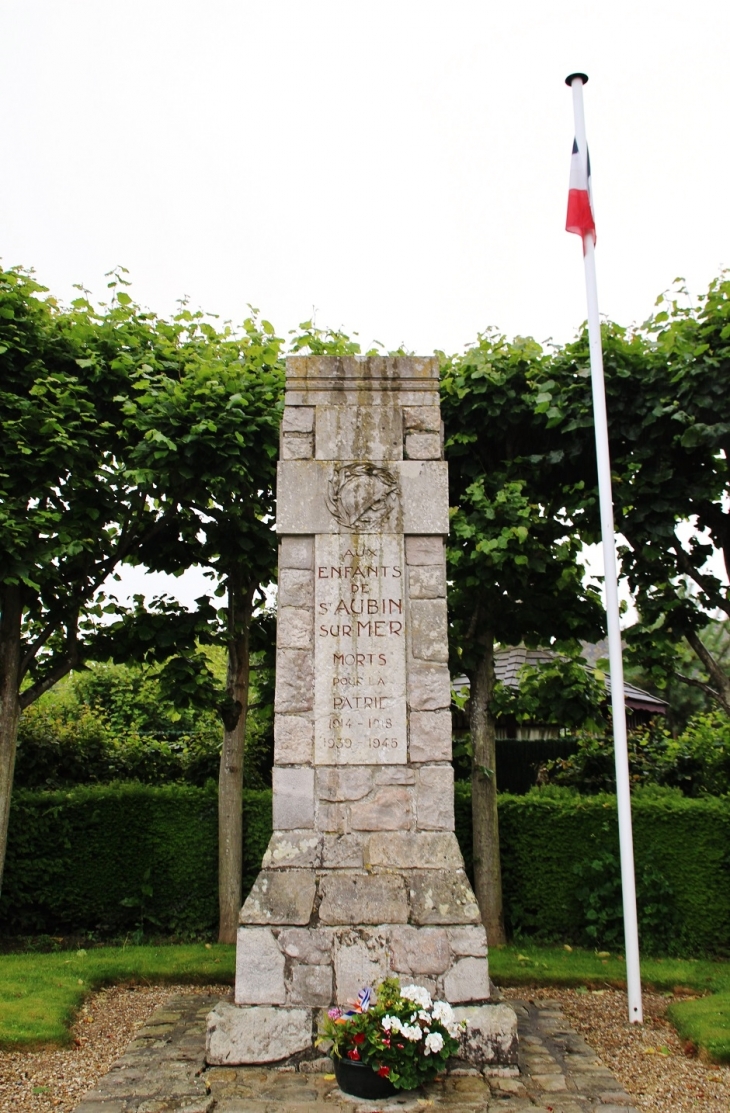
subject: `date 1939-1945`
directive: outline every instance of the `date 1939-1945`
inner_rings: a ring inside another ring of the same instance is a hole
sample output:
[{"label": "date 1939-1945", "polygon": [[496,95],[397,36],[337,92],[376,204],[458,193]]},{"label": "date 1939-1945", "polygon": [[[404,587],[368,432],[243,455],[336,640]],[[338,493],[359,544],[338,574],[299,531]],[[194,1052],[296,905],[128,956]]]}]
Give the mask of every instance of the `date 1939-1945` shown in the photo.
[{"label": "date 1939-1945", "polygon": [[[349,737],[323,736],[322,743],[330,749],[351,749],[353,745],[353,740]],[[375,749],[396,749],[398,746],[398,740],[394,737],[371,737],[368,741],[369,747]]]}]

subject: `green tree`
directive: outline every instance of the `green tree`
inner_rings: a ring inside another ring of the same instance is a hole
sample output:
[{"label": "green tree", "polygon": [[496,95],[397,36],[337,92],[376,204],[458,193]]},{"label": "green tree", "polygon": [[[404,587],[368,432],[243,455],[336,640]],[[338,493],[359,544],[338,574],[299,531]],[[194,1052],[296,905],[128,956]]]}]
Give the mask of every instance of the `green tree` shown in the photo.
[{"label": "green tree", "polygon": [[541,407],[544,400],[539,383],[548,380],[549,359],[533,340],[516,339],[513,343],[490,331],[462,356],[443,360],[442,405],[446,429],[446,453],[450,466],[451,534],[447,550],[452,645],[458,654],[457,666],[469,676],[475,892],[491,943],[505,942],[499,850],[494,703],[494,649],[496,644],[550,645],[570,655],[579,653],[578,638],[596,638],[601,628],[600,603],[596,593],[584,585],[580,554],[581,481],[565,471],[565,457],[558,440],[550,435]]}]

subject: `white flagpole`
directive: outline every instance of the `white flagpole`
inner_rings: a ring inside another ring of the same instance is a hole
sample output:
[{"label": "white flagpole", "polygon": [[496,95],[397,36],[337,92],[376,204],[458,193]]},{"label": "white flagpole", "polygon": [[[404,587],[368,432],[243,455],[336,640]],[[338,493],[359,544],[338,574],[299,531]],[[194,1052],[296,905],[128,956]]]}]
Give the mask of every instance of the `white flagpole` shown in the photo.
[{"label": "white flagpole", "polygon": [[[587,233],[583,238],[592,388],[606,600],[617,795],[629,1021],[635,1023],[643,1022],[635,880],[621,637],[617,583],[617,572],[607,417],[593,236]],[[565,81],[572,88],[575,124],[575,135],[580,157],[586,166],[588,155],[583,104],[583,84],[589,79],[583,74],[571,74]]]}]

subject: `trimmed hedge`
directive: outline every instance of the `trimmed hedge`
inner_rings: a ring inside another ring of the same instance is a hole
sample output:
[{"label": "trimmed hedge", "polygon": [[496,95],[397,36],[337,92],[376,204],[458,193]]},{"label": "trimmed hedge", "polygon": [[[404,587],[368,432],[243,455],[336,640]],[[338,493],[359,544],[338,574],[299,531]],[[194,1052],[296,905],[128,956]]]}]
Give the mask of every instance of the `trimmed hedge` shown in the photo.
[{"label": "trimmed hedge", "polygon": [[[107,935],[141,929],[178,933],[213,931],[217,920],[217,811],[215,786],[116,784],[53,792],[15,791],[11,812],[9,846],[0,911],[0,930],[3,934],[91,932]],[[566,790],[547,789],[522,796],[500,795],[499,807],[505,911],[509,929],[519,934],[566,941],[585,942],[588,907],[597,909],[599,931],[617,917],[615,864],[618,858],[616,807],[613,796],[581,797]],[[640,885],[660,878],[659,897],[643,900],[645,942],[687,954],[730,951],[730,798],[686,799],[677,794],[638,792],[633,800],[636,865]],[[271,826],[271,791],[244,792],[244,891],[252,885],[269,838]],[[469,785],[456,785],[456,829],[469,872],[471,868],[471,813]]]}]

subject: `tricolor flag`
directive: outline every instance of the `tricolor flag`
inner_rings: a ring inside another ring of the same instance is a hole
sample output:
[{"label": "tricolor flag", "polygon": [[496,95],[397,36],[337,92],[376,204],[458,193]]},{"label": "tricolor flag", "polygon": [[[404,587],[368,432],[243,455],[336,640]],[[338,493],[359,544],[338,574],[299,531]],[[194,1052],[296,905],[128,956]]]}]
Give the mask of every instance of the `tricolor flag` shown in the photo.
[{"label": "tricolor flag", "polygon": [[592,234],[594,246],[596,242],[595,222],[592,207],[590,159],[587,149],[583,159],[576,140],[574,139],[572,151],[566,229],[569,232],[580,235],[582,239],[588,234]]}]

